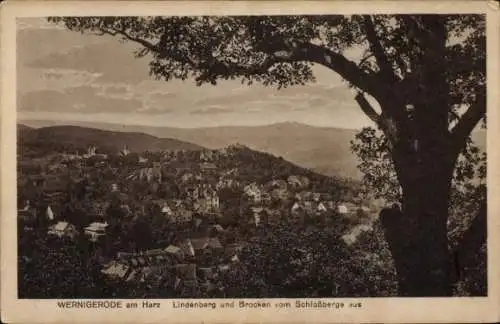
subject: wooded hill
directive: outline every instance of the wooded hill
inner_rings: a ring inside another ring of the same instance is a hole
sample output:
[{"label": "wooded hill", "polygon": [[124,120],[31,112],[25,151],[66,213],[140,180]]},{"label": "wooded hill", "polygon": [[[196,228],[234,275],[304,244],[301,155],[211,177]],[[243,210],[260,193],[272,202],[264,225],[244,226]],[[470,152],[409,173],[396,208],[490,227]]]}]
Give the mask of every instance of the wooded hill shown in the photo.
[{"label": "wooded hill", "polygon": [[116,153],[126,146],[130,151],[135,152],[167,150],[198,150],[203,148],[199,145],[170,138],[160,138],[147,134],[135,132],[130,132],[108,131],[99,129],[76,126],[54,126],[38,128],[33,128],[19,123],[17,131],[18,140],[17,143],[19,151],[24,153],[31,152],[35,154],[45,154],[53,152],[80,153],[84,153],[89,146],[95,146],[98,153]]}]

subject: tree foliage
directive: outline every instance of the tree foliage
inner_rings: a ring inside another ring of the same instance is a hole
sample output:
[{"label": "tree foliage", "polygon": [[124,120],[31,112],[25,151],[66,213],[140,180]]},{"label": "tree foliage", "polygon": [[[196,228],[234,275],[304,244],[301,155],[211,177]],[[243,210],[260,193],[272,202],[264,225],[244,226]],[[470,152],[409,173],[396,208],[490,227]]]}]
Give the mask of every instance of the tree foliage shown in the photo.
[{"label": "tree foliage", "polygon": [[[364,127],[351,142],[351,148],[358,158],[358,167],[363,174],[363,189],[368,196],[375,199],[383,199],[389,202],[402,203],[402,192],[392,160],[390,149],[385,135],[371,127]],[[481,151],[469,137],[467,143],[457,160],[453,176],[450,203],[450,215],[460,214],[467,215],[473,214],[486,199],[486,152]]]},{"label": "tree foliage", "polygon": [[[396,284],[391,265],[387,267],[383,262],[391,259],[384,255],[385,260],[380,261],[377,255],[380,251],[370,250],[365,252],[358,248],[349,248],[342,241],[340,237],[341,232],[337,226],[325,227],[310,225],[300,229],[295,225],[281,224],[262,231],[244,250],[240,258],[241,262],[234,272],[226,279],[228,287],[232,287],[228,292],[228,297],[258,298],[267,297],[276,298],[313,297],[334,297],[391,296],[396,294]],[[231,295],[234,290],[235,295]]]}]

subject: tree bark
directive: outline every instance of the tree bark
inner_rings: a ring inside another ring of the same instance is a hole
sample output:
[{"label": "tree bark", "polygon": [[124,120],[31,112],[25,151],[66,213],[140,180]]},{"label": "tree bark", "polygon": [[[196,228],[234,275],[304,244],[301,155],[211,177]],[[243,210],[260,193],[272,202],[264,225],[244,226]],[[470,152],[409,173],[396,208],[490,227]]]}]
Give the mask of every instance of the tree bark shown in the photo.
[{"label": "tree bark", "polygon": [[452,283],[451,276],[452,266],[448,248],[447,229],[448,208],[451,180],[453,165],[440,162],[437,156],[434,164],[422,163],[416,163],[411,167],[398,170],[403,190],[403,197],[402,210],[384,210],[381,214],[381,220],[390,249],[394,259],[397,273],[400,295],[410,297],[451,296],[452,290]]},{"label": "tree bark", "polygon": [[[486,241],[487,223],[486,203],[482,204],[470,227],[464,234],[458,246],[452,251],[448,250],[447,233],[444,219],[448,212],[440,199],[446,199],[442,190],[440,194],[432,189],[427,193],[423,193],[405,196],[403,206],[404,213],[398,209],[384,209],[381,213],[381,219],[387,240],[396,265],[400,294],[404,296],[420,297],[429,296],[450,296],[453,285],[460,280],[467,269],[475,266],[476,254]],[[423,199],[436,202],[430,204],[422,203]]]}]

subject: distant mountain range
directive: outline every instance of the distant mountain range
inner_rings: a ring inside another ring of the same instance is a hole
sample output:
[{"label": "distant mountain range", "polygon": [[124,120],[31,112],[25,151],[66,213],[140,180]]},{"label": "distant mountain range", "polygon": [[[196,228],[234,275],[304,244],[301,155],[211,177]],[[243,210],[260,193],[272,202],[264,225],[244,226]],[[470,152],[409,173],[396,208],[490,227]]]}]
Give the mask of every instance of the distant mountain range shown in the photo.
[{"label": "distant mountain range", "polygon": [[53,126],[38,128],[34,128],[22,124],[18,124],[17,135],[18,133],[18,147],[21,149],[28,149],[32,151],[40,151],[66,149],[85,150],[90,146],[96,146],[100,152],[116,152],[125,146],[132,151],[139,152],[145,151],[185,149],[194,150],[202,149],[201,146],[175,139],[167,138],[159,138],[148,134],[136,132],[127,132],[109,131],[100,129],[77,126]]},{"label": "distant mountain range", "polygon": [[[191,129],[187,128],[160,127],[131,125],[123,125],[107,123],[73,122],[60,122],[69,125],[80,126],[80,128],[54,127],[45,127],[57,125],[57,122],[41,121],[23,121],[24,126],[43,127],[37,130],[44,136],[51,134],[57,134],[67,141],[72,140],[88,142],[90,137],[95,143],[101,141],[106,145],[117,145],[126,142],[131,150],[136,151],[160,149],[188,148],[220,148],[237,143],[245,145],[252,149],[272,154],[285,159],[298,165],[326,175],[348,177],[355,179],[359,179],[361,175],[356,166],[357,162],[356,156],[350,151],[350,143],[358,130],[322,127],[315,127],[298,123],[281,123],[262,126],[229,126]],[[486,145],[484,130],[473,133],[473,139],[480,148],[485,149]]]}]

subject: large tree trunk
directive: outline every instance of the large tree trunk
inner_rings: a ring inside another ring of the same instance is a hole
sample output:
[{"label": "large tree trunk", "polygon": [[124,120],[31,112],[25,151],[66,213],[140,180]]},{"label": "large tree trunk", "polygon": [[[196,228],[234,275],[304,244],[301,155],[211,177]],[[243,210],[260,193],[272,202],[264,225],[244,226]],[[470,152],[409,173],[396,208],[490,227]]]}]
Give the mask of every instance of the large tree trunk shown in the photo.
[{"label": "large tree trunk", "polygon": [[451,296],[451,271],[448,247],[446,222],[447,216],[447,192],[443,191],[431,190],[431,185],[420,188],[407,188],[404,195],[402,212],[394,211],[382,215],[382,221],[390,248],[395,262],[400,292],[401,296]]},{"label": "large tree trunk", "polygon": [[407,224],[411,228],[405,240],[400,243],[403,249],[398,249],[398,273],[400,290],[403,295],[418,296],[446,296],[451,295],[450,268],[447,235],[447,227],[449,192],[448,187],[444,182],[448,179],[435,179],[435,181],[425,181],[408,188],[403,189],[404,194],[403,199],[402,214],[406,221],[402,221],[403,225]]},{"label": "large tree trunk", "polygon": [[[413,94],[405,98],[400,98],[401,102],[383,97],[379,101],[381,105],[395,121],[395,130],[385,129],[385,133],[391,135],[393,145],[392,156],[400,184],[403,190],[401,215],[382,220],[384,225],[395,263],[398,277],[399,291],[402,296],[450,296],[452,292],[451,275],[451,264],[449,255],[447,232],[448,208],[452,177],[457,154],[449,148],[448,118],[449,108],[448,87],[445,68],[442,63],[442,54],[446,39],[445,27],[440,20],[429,19],[428,23],[442,28],[432,29],[436,32],[419,39],[426,51],[414,61],[413,72],[419,76],[418,83],[412,85]],[[409,102],[413,107],[413,112],[406,115],[400,111],[406,112]],[[402,114],[397,116],[393,111]]]},{"label": "large tree trunk", "polygon": [[428,296],[450,296],[452,292],[451,266],[447,235],[448,206],[453,165],[440,160],[441,156],[435,156],[434,161],[412,163],[414,167],[407,167],[399,170],[403,192],[402,210],[393,210],[381,212],[381,220],[395,263],[398,279],[400,295],[405,296],[419,297]]}]

